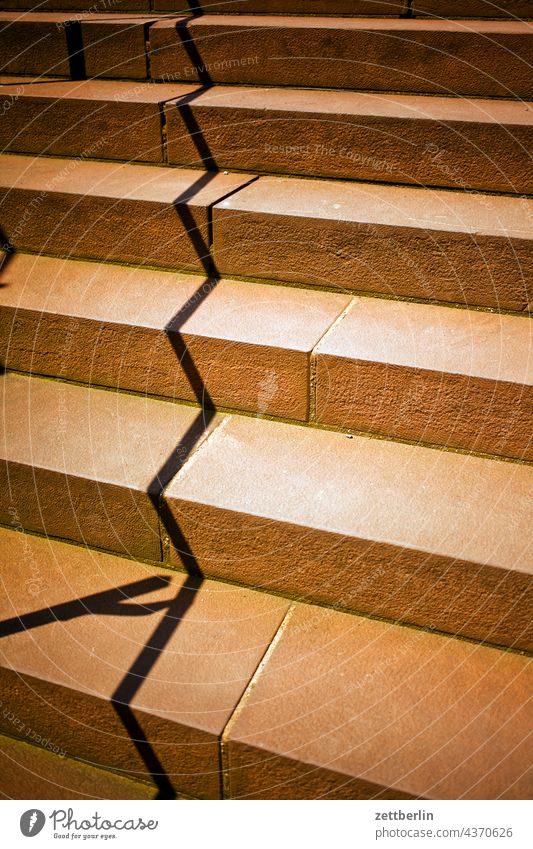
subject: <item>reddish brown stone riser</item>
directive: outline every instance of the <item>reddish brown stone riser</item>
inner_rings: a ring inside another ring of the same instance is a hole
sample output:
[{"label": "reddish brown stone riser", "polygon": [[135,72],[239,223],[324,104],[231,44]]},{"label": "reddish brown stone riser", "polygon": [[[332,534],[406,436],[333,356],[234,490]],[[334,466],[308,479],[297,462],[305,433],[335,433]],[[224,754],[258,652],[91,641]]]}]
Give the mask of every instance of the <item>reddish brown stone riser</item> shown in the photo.
[{"label": "reddish brown stone riser", "polygon": [[[109,555],[0,529],[4,586],[0,627],[2,635],[0,732],[0,760],[10,762],[11,792],[18,798],[84,798],[150,798],[185,794],[203,798],[496,798],[528,798],[526,730],[532,663],[526,657],[420,631],[325,610],[214,582],[191,579]],[[153,644],[154,626],[162,641],[155,666],[145,647]],[[145,735],[147,744],[135,747],[132,739]],[[108,663],[110,633],[113,640],[113,664]],[[142,681],[134,673],[142,666]]]}]

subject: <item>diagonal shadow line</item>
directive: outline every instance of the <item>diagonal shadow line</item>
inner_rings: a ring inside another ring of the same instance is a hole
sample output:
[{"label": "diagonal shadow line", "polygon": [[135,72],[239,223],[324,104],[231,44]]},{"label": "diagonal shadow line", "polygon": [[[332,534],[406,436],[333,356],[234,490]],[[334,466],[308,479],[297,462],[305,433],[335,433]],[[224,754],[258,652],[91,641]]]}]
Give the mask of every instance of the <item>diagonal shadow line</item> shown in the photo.
[{"label": "diagonal shadow line", "polygon": [[132,701],[176,631],[181,620],[193,604],[197,593],[204,582],[203,573],[178,523],[167,507],[162,496],[166,488],[207,431],[216,413],[215,405],[191,356],[181,330],[186,322],[200,306],[217,284],[218,276],[210,251],[211,233],[204,239],[188,203],[217,175],[212,172],[200,177],[174,201],[174,207],[191,241],[206,276],[196,291],[166,325],[165,332],[201,408],[179,443],[160,468],[148,486],[148,494],[160,522],[189,576],[187,582],[182,586],[149,640],[131,665],[112,697],[112,705],[158,789],[156,799],[171,799],[177,796],[169,777],[142,727],[131,706]]}]

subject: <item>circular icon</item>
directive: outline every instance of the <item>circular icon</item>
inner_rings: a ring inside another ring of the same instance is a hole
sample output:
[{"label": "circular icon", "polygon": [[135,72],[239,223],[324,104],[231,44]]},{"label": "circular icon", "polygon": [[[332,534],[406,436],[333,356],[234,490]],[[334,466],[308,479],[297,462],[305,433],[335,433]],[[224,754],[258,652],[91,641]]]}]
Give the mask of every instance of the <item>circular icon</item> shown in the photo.
[{"label": "circular icon", "polygon": [[45,814],[41,811],[37,809],[30,809],[23,813],[20,819],[20,828],[23,835],[27,837],[32,837],[37,835],[41,831],[45,824],[46,820]]}]

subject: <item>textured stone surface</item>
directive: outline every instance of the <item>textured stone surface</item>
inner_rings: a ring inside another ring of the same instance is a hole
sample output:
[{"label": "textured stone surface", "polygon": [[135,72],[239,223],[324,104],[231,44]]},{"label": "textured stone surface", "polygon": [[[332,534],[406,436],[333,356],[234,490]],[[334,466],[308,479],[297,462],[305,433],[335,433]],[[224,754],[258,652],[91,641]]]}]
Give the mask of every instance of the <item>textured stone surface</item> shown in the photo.
[{"label": "textured stone surface", "polygon": [[447,18],[477,16],[481,17],[496,18],[504,17],[515,18],[533,18],[533,3],[529,0],[413,0],[412,8],[415,15],[429,15]]},{"label": "textured stone surface", "polygon": [[[321,14],[362,15],[399,15],[404,9],[405,3],[401,0],[202,0],[193,4],[199,11],[210,14],[217,13],[223,13],[300,14],[304,15]],[[186,12],[188,3],[178,0],[154,0],[155,11],[176,12]]]},{"label": "textured stone surface", "polygon": [[236,719],[232,722],[226,740],[228,755],[228,781],[231,795],[238,798],[397,798],[458,799],[529,798],[533,789],[528,739],[531,720],[530,694],[533,674],[532,659],[406,628],[298,605]]},{"label": "textured stone surface", "polygon": [[173,21],[161,21],[150,28],[151,71],[152,77],[178,80],[269,85],[309,85],[311,80],[314,87],[361,89],[479,96],[530,97],[533,93],[530,63],[533,29],[529,24],[513,21],[492,21],[482,22],[388,19],[204,15],[177,29]]},{"label": "textured stone surface", "polygon": [[533,324],[532,319],[409,303],[360,298],[316,349],[316,421],[332,425],[376,432],[386,435],[533,460]]},{"label": "textured stone surface", "polygon": [[197,171],[71,160],[5,156],[0,159],[1,179],[2,220],[4,231],[15,247],[70,256],[89,257],[150,265],[158,265],[202,271],[206,265],[208,253],[208,206],[246,183],[251,178],[243,175],[207,174]]},{"label": "textured stone surface", "polygon": [[[114,557],[2,529],[2,577],[6,591],[3,597],[0,651],[2,701],[25,726],[44,730],[55,745],[90,764],[108,766],[129,775],[148,779],[157,768],[178,792],[215,799],[220,793],[218,739],[288,608],[286,601],[226,585],[199,581]],[[13,723],[1,713],[1,729],[13,734]],[[132,736],[141,741],[144,733],[148,742],[135,747]],[[27,593],[30,581],[35,593]]]},{"label": "textured stone surface", "polygon": [[62,25],[66,18],[65,14],[57,13],[45,13],[21,15],[16,12],[0,12],[0,53],[2,57],[1,73],[64,76],[70,75],[69,52],[65,29]]},{"label": "textured stone surface", "polygon": [[304,420],[308,418],[310,352],[349,302],[345,296],[226,280],[215,285],[198,276],[184,276],[161,272],[16,254],[0,276],[0,362],[11,368],[146,393],[250,410],[254,412]]},{"label": "textured stone surface", "polygon": [[81,36],[85,69],[88,77],[100,77],[145,79],[148,75],[146,43],[150,26],[155,19],[151,17],[142,18],[138,16],[129,17],[119,14],[107,14],[103,15],[88,15],[81,19]]},{"label": "textured stone surface", "polygon": [[105,14],[106,10],[111,9],[116,12],[145,11],[150,11],[150,0],[2,0],[2,6],[6,9],[36,9],[39,13],[49,9],[56,10],[63,10],[87,13],[96,10],[100,14]]},{"label": "textured stone surface", "polygon": [[0,377],[1,407],[5,421],[0,450],[2,460],[0,467],[0,521],[56,536],[153,560],[162,559],[158,518],[153,501],[171,471],[175,471],[199,438],[198,416],[195,409],[143,398],[15,375]]},{"label": "textured stone surface", "polygon": [[179,164],[214,163],[219,167],[404,183],[513,192],[533,192],[531,154],[533,127],[533,106],[522,102],[442,98],[425,96],[260,88],[215,87],[200,94],[194,94],[166,105],[169,160]]},{"label": "textured stone surface", "polygon": [[[82,762],[67,758],[62,750],[53,752],[53,746],[49,748],[18,741],[6,736],[0,736],[0,797],[7,799],[66,799],[146,799],[155,798],[157,793],[155,786],[127,779],[112,772],[92,767]],[[25,728],[23,734],[31,739],[35,730]],[[42,735],[46,741],[46,731]]]},{"label": "textured stone surface", "polygon": [[222,424],[167,489],[166,500],[196,563],[208,574],[317,601],[503,644],[531,648],[533,641],[529,611],[532,591],[530,549],[532,542],[531,516],[533,471],[530,467],[385,441],[236,416]]},{"label": "textured stone surface", "polygon": [[533,265],[531,261],[533,230],[533,202],[529,199],[377,185],[265,177],[214,207],[214,242],[217,265],[224,274],[246,275],[412,297],[524,311],[533,300]]},{"label": "textured stone surface", "polygon": [[195,87],[184,85],[144,84],[103,80],[95,81],[57,81],[32,83],[21,77],[12,80],[8,77],[1,77],[2,93],[7,101],[13,101],[0,126],[0,143],[3,150],[18,153],[53,154],[88,158],[133,160],[162,163],[163,159],[160,104],[170,97],[182,96],[193,91]]}]

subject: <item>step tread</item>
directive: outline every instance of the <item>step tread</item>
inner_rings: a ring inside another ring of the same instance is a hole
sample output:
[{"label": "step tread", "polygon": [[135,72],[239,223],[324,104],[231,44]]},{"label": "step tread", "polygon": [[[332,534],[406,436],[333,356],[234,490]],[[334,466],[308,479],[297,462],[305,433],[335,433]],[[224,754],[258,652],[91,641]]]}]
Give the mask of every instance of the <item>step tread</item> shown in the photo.
[{"label": "step tread", "polygon": [[198,84],[156,82],[156,81],[135,82],[122,80],[66,80],[62,78],[55,79],[48,77],[35,80],[24,76],[17,75],[9,76],[0,76],[1,93],[17,95],[17,99],[41,99],[63,101],[76,100],[99,101],[112,101],[118,103],[143,103],[156,104],[175,98],[180,98],[198,90]]},{"label": "step tread", "polygon": [[328,611],[297,605],[245,702],[226,734],[230,795],[240,798],[403,798],[447,799],[530,798],[528,737],[529,693],[532,684],[533,664],[530,659],[417,631]]},{"label": "step tread", "polygon": [[[118,717],[112,726],[109,716],[111,698],[130,707],[177,784],[201,787],[205,795],[219,795],[218,739],[288,609],[287,601],[244,589],[207,581],[188,582],[187,577],[124,559],[2,529],[4,595],[2,605],[2,678],[20,703],[29,702],[22,716],[36,704],[44,725],[52,713],[41,697],[47,693],[62,692],[63,711],[53,719],[49,735],[71,754],[108,766],[121,767],[132,773],[146,771]],[[26,584],[31,575],[39,584],[40,592],[28,600]],[[23,630],[15,618],[27,616]],[[146,657],[148,645],[156,646]]]},{"label": "step tread", "polygon": [[496,101],[484,98],[461,98],[409,94],[354,92],[338,90],[332,91],[301,89],[288,87],[278,88],[216,85],[206,90],[199,89],[195,97],[187,98],[186,103],[194,108],[215,107],[222,109],[260,109],[294,113],[377,117],[449,122],[533,126],[533,104],[514,101]]}]

